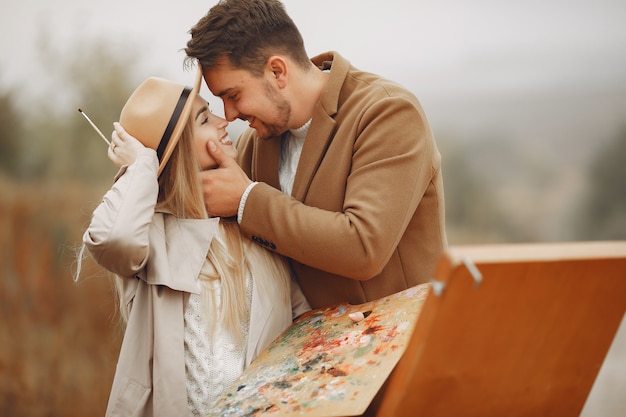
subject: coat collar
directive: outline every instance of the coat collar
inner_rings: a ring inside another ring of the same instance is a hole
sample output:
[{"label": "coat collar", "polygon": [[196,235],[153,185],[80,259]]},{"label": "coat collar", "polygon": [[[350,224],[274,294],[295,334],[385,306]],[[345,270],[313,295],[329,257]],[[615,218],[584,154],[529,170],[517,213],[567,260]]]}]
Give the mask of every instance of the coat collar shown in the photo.
[{"label": "coat collar", "polygon": [[349,61],[336,52],[332,51],[317,55],[310,60],[322,70],[330,70],[329,73],[330,76],[325,89],[319,101],[322,108],[321,111],[331,117],[337,113],[339,108],[339,98],[341,90],[347,75],[351,67],[351,65]]},{"label": "coat collar", "polygon": [[257,137],[254,138],[255,142],[252,171],[256,181],[267,183],[275,188],[280,189],[280,185],[278,173],[279,160],[281,152],[281,137],[277,137],[269,139],[260,139]]},{"label": "coat collar", "polygon": [[292,196],[299,201],[304,201],[313,177],[319,166],[333,138],[336,128],[336,122],[334,118],[340,106],[339,100],[342,86],[350,68],[350,63],[336,52],[328,52],[312,58],[313,63],[323,70],[330,69],[327,85],[315,108],[310,127],[303,146],[302,155],[306,155],[305,159],[301,158],[294,181]]},{"label": "coat collar", "polygon": [[[292,196],[299,201],[304,201],[313,177],[319,166],[331,142],[336,129],[336,122],[334,118],[340,106],[340,93],[346,77],[351,67],[350,62],[335,52],[326,52],[311,59],[313,63],[323,70],[330,69],[328,82],[315,108],[310,127],[303,146],[302,155],[306,155],[299,163],[292,191]],[[255,142],[252,167],[252,173],[256,180],[280,189],[278,171],[282,136],[266,139],[254,138]]]},{"label": "coat collar", "polygon": [[[198,294],[200,290],[197,279],[208,252],[212,240],[218,231],[219,218],[201,219],[181,219],[171,215],[157,214],[153,220],[153,226],[150,232],[157,235],[151,241],[155,245],[161,245],[157,248],[152,248],[152,253],[156,253],[166,255],[166,257],[150,257],[148,266],[157,272],[153,274],[147,274],[146,279],[149,284],[158,285],[164,285],[174,290]],[[167,242],[162,238],[167,235]]]}]

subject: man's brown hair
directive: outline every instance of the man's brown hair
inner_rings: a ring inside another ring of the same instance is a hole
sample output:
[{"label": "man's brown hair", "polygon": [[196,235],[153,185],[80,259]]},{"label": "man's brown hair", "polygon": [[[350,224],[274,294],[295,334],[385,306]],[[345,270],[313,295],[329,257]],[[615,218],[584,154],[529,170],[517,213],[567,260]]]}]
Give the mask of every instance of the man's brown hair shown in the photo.
[{"label": "man's brown hair", "polygon": [[223,62],[224,57],[236,68],[248,70],[257,77],[261,75],[269,57],[276,54],[285,55],[304,68],[311,65],[305,49],[302,37],[297,27],[287,13],[283,4],[277,0],[221,0],[189,30],[191,37],[185,49],[187,56],[185,63],[197,59],[204,69],[210,69]]}]

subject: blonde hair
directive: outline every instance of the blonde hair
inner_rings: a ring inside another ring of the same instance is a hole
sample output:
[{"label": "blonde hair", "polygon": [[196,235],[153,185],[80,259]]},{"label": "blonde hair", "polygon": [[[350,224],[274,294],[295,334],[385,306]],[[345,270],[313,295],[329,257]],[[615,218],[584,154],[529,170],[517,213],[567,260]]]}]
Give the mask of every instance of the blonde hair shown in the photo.
[{"label": "blonde hair", "polygon": [[157,200],[157,209],[164,210],[179,218],[198,219],[207,218],[200,181],[198,161],[195,153],[192,123],[190,118],[183,131],[180,139],[173,151],[159,178],[159,194]]},{"label": "blonde hair", "polygon": [[[239,344],[243,341],[242,326],[248,316],[246,284],[246,271],[250,270],[260,296],[264,298],[274,298],[280,294],[276,302],[289,303],[290,273],[288,267],[282,257],[264,249],[243,238],[236,221],[220,220],[218,235],[224,239],[214,237],[207,254],[207,260],[200,274],[202,307],[207,321],[209,335],[214,333],[218,325],[232,336],[234,341]],[[198,163],[194,145],[192,122],[190,118],[159,179],[159,191],[156,208],[181,218],[194,219],[208,218],[204,204]],[[123,286],[123,278],[115,275],[114,280],[118,306],[123,326],[128,322],[129,308],[124,299]],[[216,280],[220,280],[221,291],[219,301],[215,289]],[[84,243],[79,257],[83,257]],[[79,264],[77,276],[81,273]]]},{"label": "blonde hair", "polygon": [[[226,221],[222,220],[219,225],[224,242],[214,238],[208,253],[208,262],[204,266],[199,277],[202,289],[202,304],[207,318],[209,334],[214,334],[218,324],[233,337],[234,342],[238,344],[243,343],[242,324],[248,319],[246,280],[246,271],[249,270],[254,278],[253,283],[262,299],[273,299],[278,303],[285,304],[289,303],[290,273],[288,267],[283,258],[261,247],[242,237],[238,225],[235,221]],[[215,280],[221,280],[221,301],[217,299]]]}]

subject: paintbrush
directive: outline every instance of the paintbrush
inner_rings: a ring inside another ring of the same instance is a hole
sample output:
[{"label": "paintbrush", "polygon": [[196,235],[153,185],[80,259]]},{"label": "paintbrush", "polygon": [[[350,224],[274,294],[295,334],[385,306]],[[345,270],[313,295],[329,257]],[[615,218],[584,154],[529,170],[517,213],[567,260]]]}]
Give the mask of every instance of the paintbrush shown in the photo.
[{"label": "paintbrush", "polygon": [[111,146],[111,143],[104,135],[100,130],[91,120],[82,109],[79,108],[78,110],[85,118],[90,124],[108,145]]}]

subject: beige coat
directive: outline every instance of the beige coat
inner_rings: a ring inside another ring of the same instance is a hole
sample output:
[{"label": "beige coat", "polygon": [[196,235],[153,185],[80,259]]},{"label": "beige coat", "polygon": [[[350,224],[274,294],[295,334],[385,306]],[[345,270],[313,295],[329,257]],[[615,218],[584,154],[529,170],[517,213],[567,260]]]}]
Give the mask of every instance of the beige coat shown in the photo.
[{"label": "beige coat", "polygon": [[[83,238],[84,242],[96,261],[105,268],[124,278],[125,301],[131,308],[107,410],[107,416],[177,416],[188,415],[183,341],[184,323],[184,298],[186,293],[199,293],[200,289],[196,281],[213,237],[217,231],[217,219],[195,220],[177,218],[154,210],[158,191],[156,176],[158,164],[154,150],[147,149],[141,152],[136,162],[121,173],[112,188],[106,193],[101,204],[94,211],[91,223]],[[253,294],[246,366],[292,322],[292,318],[310,309],[296,284],[291,289],[291,305],[272,302],[280,298],[261,299],[255,284]],[[264,250],[253,245],[256,250]]]},{"label": "beige coat", "polygon": [[292,198],[279,192],[278,166],[281,137],[259,140],[254,129],[247,130],[238,141],[240,164],[252,179],[262,183],[253,188],[246,201],[241,226],[243,232],[257,242],[290,258],[302,290],[314,309],[344,300],[356,304],[382,297],[431,280],[437,260],[446,246],[444,219],[444,199],[440,157],[425,114],[415,96],[397,84],[357,69],[337,53],[327,53],[311,59],[319,67],[331,67],[328,83],[314,111],[293,185]]}]

